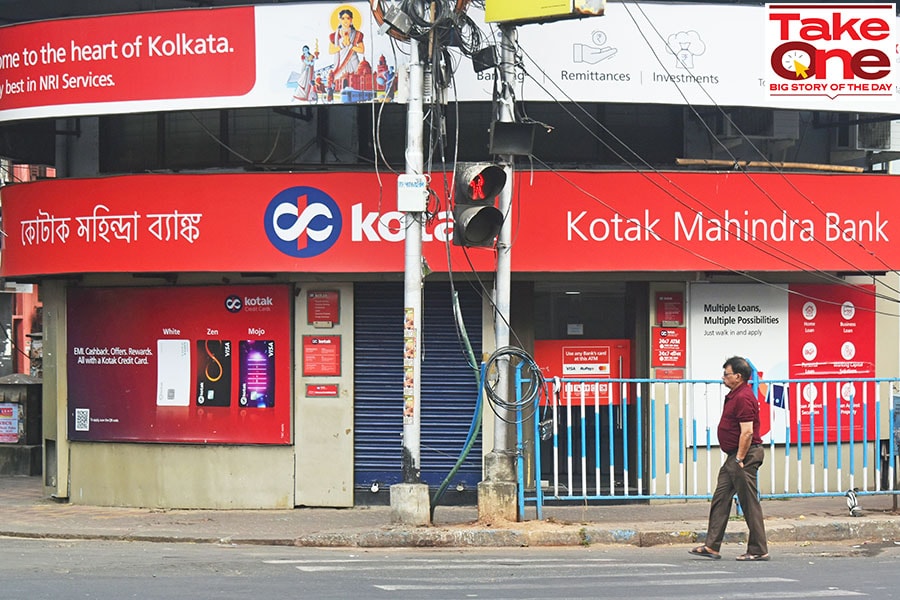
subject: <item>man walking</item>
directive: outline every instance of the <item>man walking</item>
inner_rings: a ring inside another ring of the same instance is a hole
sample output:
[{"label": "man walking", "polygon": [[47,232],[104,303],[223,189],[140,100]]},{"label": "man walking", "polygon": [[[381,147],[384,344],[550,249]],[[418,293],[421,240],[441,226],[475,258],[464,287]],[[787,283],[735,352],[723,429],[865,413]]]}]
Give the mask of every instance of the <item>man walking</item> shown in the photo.
[{"label": "man walking", "polygon": [[747,552],[737,557],[738,561],[768,561],[769,557],[763,515],[758,496],[757,473],[764,460],[764,451],[761,443],[759,409],[758,402],[748,382],[751,376],[752,369],[748,361],[741,357],[731,357],[723,364],[723,384],[731,390],[726,396],[717,432],[720,449],[728,455],[718,474],[717,484],[711,503],[705,544],[690,550],[690,554],[715,559],[721,559],[720,549],[731,511],[733,495],[737,494],[749,531]]}]

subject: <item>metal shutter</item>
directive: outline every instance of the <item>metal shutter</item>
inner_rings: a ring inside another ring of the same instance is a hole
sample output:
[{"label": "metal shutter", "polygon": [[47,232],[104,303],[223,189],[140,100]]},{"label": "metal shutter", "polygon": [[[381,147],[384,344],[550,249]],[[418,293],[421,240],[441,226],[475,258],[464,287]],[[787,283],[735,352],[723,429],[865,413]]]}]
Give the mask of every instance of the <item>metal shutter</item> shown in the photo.
[{"label": "metal shutter", "polygon": [[[403,347],[403,284],[379,283],[355,283],[354,299],[355,359],[355,398],[354,402],[355,440],[355,486],[368,489],[375,481],[381,487],[401,482]],[[433,488],[439,486],[455,463],[464,446],[474,413],[477,397],[477,383],[458,340],[452,308],[450,283],[427,283],[424,292],[421,438],[421,480]],[[466,329],[477,359],[480,360],[481,336],[481,297],[467,284],[457,286]],[[481,438],[480,434],[466,460],[451,482],[454,486],[461,482],[471,489],[481,480]]]}]

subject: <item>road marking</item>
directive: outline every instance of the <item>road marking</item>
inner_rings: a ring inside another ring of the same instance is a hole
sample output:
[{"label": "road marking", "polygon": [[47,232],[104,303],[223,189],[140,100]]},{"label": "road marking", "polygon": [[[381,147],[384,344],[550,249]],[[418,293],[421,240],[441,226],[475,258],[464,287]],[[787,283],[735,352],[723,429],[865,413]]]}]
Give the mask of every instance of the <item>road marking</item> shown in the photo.
[{"label": "road marking", "polygon": [[[736,595],[730,595],[730,597],[735,599],[750,598],[758,599],[762,594],[767,599],[784,600],[795,598],[822,598],[835,597],[858,596],[864,596],[868,594],[846,590],[832,589],[826,590],[786,592],[766,592],[763,594],[758,592]],[[715,596],[719,598],[722,596]]]},{"label": "road marking", "polygon": [[[484,564],[527,565],[550,563],[556,565],[565,561],[571,561],[571,559],[511,559],[507,558],[501,559],[449,559],[437,558],[433,559],[417,558],[402,558],[403,562],[410,563],[427,563],[436,564],[459,563]],[[312,564],[335,563],[378,563],[391,562],[392,558],[388,556],[377,558],[316,559],[271,559],[261,561],[266,564]],[[621,559],[599,558],[578,558],[578,564],[590,563],[621,564],[625,561]]]},{"label": "road marking", "polygon": [[[712,585],[748,583],[758,584],[763,583],[796,583],[796,580],[777,577],[754,577],[750,578],[685,579],[681,580],[650,581],[642,580],[640,584],[641,588],[656,586],[685,585]],[[372,587],[386,591],[467,590],[471,590],[473,586],[470,581],[465,584],[457,585],[389,585],[376,585]],[[519,589],[534,589],[534,583],[511,583],[509,584],[491,584],[489,588],[493,590],[500,589],[512,590]],[[622,582],[607,582],[608,586],[621,586],[634,587],[636,583],[632,580]],[[589,586],[595,585],[587,581],[580,585]],[[758,598],[762,594],[758,593],[754,596]],[[771,594],[765,594],[768,598]]]},{"label": "road marking", "polygon": [[[295,565],[296,569],[304,572],[349,571],[421,571],[423,567],[421,564],[408,564],[408,560],[401,563],[392,563],[387,565],[383,562],[372,562],[368,564],[362,562],[343,565]],[[470,563],[442,564],[440,570],[469,570],[482,568],[485,564],[478,562],[468,562]],[[585,569],[585,563],[553,563],[555,568]],[[501,566],[530,569],[539,565],[536,563],[503,563]],[[634,566],[624,563],[616,564],[589,565],[588,568],[596,570],[603,567],[620,569],[626,566]],[[665,563],[641,563],[641,567],[669,568],[677,565]],[[633,576],[632,572],[620,574],[616,576]],[[691,571],[691,574],[696,574],[696,571]],[[592,576],[598,576],[595,572]],[[542,578],[547,576],[543,573]]]}]

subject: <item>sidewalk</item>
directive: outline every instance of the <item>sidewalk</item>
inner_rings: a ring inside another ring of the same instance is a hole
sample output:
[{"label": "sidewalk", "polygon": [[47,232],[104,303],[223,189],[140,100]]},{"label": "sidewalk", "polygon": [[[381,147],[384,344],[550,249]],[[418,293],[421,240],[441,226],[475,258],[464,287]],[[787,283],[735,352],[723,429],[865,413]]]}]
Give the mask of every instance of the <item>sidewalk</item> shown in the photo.
[{"label": "sidewalk", "polygon": [[[0,536],[13,537],[158,541],[311,546],[322,547],[370,547],[551,546],[623,543],[641,546],[678,543],[701,543],[705,535],[708,502],[695,500],[595,506],[545,506],[543,520],[537,521],[533,504],[526,508],[525,522],[477,523],[477,507],[436,506],[432,527],[415,527],[392,524],[390,507],[378,506],[343,509],[301,508],[290,510],[169,510],[80,506],[42,496],[41,477],[0,477]],[[893,496],[859,496],[863,516],[851,517],[842,496],[763,501],[768,537],[770,542],[900,541],[900,512],[895,512]],[[742,543],[746,536],[746,525],[737,519],[730,522],[725,543]]]}]

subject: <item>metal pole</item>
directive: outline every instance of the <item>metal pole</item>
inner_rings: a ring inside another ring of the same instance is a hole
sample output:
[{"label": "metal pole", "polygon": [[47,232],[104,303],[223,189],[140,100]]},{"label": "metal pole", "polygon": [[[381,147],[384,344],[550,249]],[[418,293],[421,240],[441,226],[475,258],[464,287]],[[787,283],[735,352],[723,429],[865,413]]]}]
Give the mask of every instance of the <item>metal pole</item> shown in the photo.
[{"label": "metal pole", "polygon": [[[422,298],[422,212],[407,212],[405,218],[405,254],[404,299],[405,314],[404,329],[404,369],[407,375],[412,370],[412,385],[408,386],[409,378],[405,376],[404,385],[403,448],[402,471],[404,483],[419,483],[420,477],[421,346]],[[423,66],[419,54],[419,41],[410,40],[409,89],[406,156],[406,174],[421,175],[424,167],[423,148]]]},{"label": "metal pole", "polygon": [[[512,222],[511,213],[513,189],[513,156],[503,156],[501,160],[507,176],[507,181],[498,198],[498,207],[504,217],[497,243],[497,259],[495,289],[495,303],[496,309],[494,323],[496,344],[499,349],[509,345],[510,331],[509,332],[511,263],[511,242]],[[516,27],[509,25],[501,25],[502,38],[501,43],[501,92],[499,102],[499,122],[515,122],[512,88],[515,76],[514,54]],[[508,424],[514,415],[507,410],[502,419],[496,419],[494,429],[495,451],[506,452],[512,450],[508,438],[509,429]],[[498,360],[498,396],[505,399],[509,394],[509,362],[507,358]]]},{"label": "metal pole", "polygon": [[[497,413],[494,422],[494,449],[484,457],[485,480],[478,485],[478,506],[479,520],[492,521],[498,518],[513,521],[519,519],[515,463],[515,454],[509,442],[509,422],[513,422],[514,412],[495,405]],[[512,219],[511,215],[513,179],[512,156],[502,158],[507,176],[507,182],[498,198],[498,208],[505,217],[497,241],[497,262],[494,295],[495,310],[494,327],[496,346],[501,348],[509,345],[510,264]],[[501,24],[502,37],[501,48],[501,92],[499,121],[514,122],[511,87],[514,80],[514,45],[515,27]],[[495,393],[502,400],[509,396],[509,359],[504,355],[497,360],[498,378]]]},{"label": "metal pole", "polygon": [[[403,429],[401,465],[403,482],[391,486],[391,517],[393,522],[418,526],[431,525],[429,487],[421,482],[420,445],[422,317],[422,291],[423,281],[422,264],[423,213],[426,205],[423,200],[422,205],[406,211],[405,220],[404,317]],[[422,177],[424,169],[423,146],[423,115],[424,69],[420,54],[422,49],[420,40],[410,39],[409,87],[406,156],[406,175]]]}]

